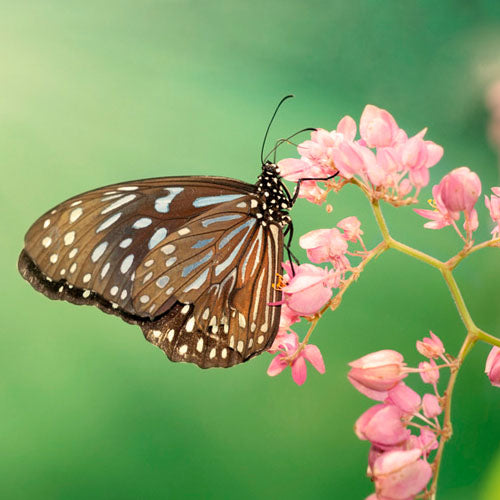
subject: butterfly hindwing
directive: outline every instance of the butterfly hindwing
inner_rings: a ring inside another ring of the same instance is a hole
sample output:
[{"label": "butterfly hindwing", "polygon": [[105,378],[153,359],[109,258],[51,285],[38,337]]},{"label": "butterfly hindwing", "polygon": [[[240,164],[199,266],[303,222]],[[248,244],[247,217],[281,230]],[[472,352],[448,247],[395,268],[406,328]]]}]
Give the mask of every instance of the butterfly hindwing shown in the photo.
[{"label": "butterfly hindwing", "polygon": [[[282,230],[276,225],[272,224],[266,227],[258,226],[246,242],[245,237],[224,252],[216,253],[211,266],[204,266],[199,275],[207,273],[198,295],[193,295],[191,290],[183,291],[190,286],[179,277],[187,266],[193,266],[189,260],[180,261],[177,268],[172,266],[159,280],[166,276],[171,278],[168,283],[173,289],[169,296],[178,304],[157,322],[142,326],[146,339],[164,350],[171,360],[193,362],[204,368],[215,366],[230,366],[247,360],[269,347],[279,326],[280,307],[270,304],[280,301],[281,293],[274,285],[279,267],[282,248]],[[241,242],[241,251],[234,256],[234,266],[228,266],[218,276],[215,269],[225,263]],[[147,281],[151,284],[140,292],[154,295],[156,285],[152,277]],[[220,244],[228,236],[227,232],[214,239],[213,249],[217,250]],[[192,239],[186,236],[176,242],[182,256],[183,239],[192,244]],[[144,270],[138,270],[138,276],[148,277]],[[203,238],[208,239],[206,233]]]}]

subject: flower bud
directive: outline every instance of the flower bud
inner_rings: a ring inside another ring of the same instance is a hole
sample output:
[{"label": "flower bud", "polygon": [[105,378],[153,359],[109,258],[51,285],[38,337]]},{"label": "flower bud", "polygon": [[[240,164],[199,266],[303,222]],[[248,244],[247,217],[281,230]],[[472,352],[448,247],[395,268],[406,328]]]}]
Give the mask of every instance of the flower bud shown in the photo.
[{"label": "flower bud", "polygon": [[348,374],[348,378],[352,385],[362,393],[371,398],[377,400],[384,400],[387,396],[387,391],[396,386],[402,379],[406,377],[404,358],[400,353],[392,350],[381,350],[364,356],[350,363],[351,369]]},{"label": "flower bud", "polygon": [[410,435],[410,431],[406,429],[402,422],[402,413],[395,405],[379,404],[370,408],[359,417],[355,424],[355,432],[359,439],[368,440],[380,448],[392,447],[406,441]]},{"label": "flower bud", "polygon": [[460,167],[455,169],[445,176],[443,178],[439,184],[439,192],[441,200],[450,212],[458,212],[463,211],[468,213],[471,212],[481,192],[481,183],[479,177],[467,167]]},{"label": "flower bud", "polygon": [[428,358],[437,358],[444,354],[444,347],[442,341],[430,330],[430,338],[426,337],[421,341],[417,341],[416,346],[419,353]]},{"label": "flower bud", "polygon": [[432,384],[436,383],[439,379],[440,374],[435,362],[432,358],[429,362],[423,362],[419,363],[420,374],[422,379],[424,383],[428,383]]},{"label": "flower bud", "polygon": [[432,469],[428,462],[421,458],[421,450],[417,449],[403,451],[389,451],[381,455],[375,462],[373,468],[373,478],[378,496],[384,498],[397,499],[406,500],[412,498],[425,488],[432,475]]},{"label": "flower bud", "polygon": [[421,401],[420,395],[403,382],[401,382],[389,391],[386,402],[397,406],[404,414],[411,415],[417,413],[420,407]]},{"label": "flower bud", "polygon": [[422,403],[424,415],[428,418],[434,418],[442,413],[442,409],[440,405],[439,400],[435,395],[431,394],[425,394],[423,397]]},{"label": "flower bud", "polygon": [[492,385],[500,388],[500,347],[494,346],[491,350],[487,359],[485,368],[485,372],[488,376]]}]

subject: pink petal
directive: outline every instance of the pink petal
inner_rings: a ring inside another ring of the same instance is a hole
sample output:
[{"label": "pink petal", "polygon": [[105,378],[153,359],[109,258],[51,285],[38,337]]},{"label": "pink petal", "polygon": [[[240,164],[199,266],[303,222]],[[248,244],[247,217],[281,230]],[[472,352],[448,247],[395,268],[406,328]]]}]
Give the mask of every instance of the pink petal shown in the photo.
[{"label": "pink petal", "polygon": [[405,414],[412,415],[418,412],[421,403],[421,399],[419,394],[402,382],[401,382],[388,392],[387,402],[396,406]]},{"label": "pink petal", "polygon": [[435,395],[431,394],[425,394],[423,397],[423,409],[424,415],[428,418],[434,418],[442,413],[442,409],[438,399]]},{"label": "pink petal", "polygon": [[360,383],[353,378],[348,375],[349,382],[361,393],[371,399],[377,401],[385,401],[388,395],[388,391],[378,391],[370,388],[365,385]]},{"label": "pink petal", "polygon": [[275,376],[281,373],[288,365],[286,362],[282,361],[283,356],[282,354],[278,354],[271,362],[268,368],[267,373],[269,376]]},{"label": "pink petal", "polygon": [[324,363],[323,358],[319,349],[316,345],[309,344],[304,347],[303,352],[304,359],[308,360],[319,373],[324,374],[325,372],[325,367]]},{"label": "pink petal", "polygon": [[345,140],[353,141],[356,135],[357,128],[355,120],[349,116],[344,116],[339,122],[337,126],[336,131],[344,136]]},{"label": "pink petal", "polygon": [[307,375],[307,369],[305,361],[303,357],[300,354],[299,357],[293,362],[292,367],[292,377],[295,383],[300,386],[306,381]]},{"label": "pink petal", "polygon": [[375,461],[373,470],[378,494],[384,496],[394,499],[407,499],[412,498],[424,489],[432,476],[432,468],[426,461],[418,458],[422,452],[417,449],[405,451],[390,451],[383,454]]},{"label": "pink petal", "polygon": [[332,289],[320,284],[314,287],[311,287],[304,291],[286,297],[286,301],[289,307],[300,315],[305,316],[309,316],[314,314],[317,312],[329,301],[333,294]]}]

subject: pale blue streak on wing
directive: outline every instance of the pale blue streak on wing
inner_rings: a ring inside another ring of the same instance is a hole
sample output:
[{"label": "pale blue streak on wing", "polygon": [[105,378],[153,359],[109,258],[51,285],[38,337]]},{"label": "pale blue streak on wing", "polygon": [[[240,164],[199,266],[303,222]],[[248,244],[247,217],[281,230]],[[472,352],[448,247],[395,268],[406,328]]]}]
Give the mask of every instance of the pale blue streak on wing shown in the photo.
[{"label": "pale blue streak on wing", "polygon": [[208,219],[202,221],[202,226],[207,227],[211,224],[215,223],[228,221],[241,218],[243,216],[240,214],[234,214],[230,215],[225,215]]},{"label": "pale blue streak on wing", "polygon": [[178,187],[173,187],[169,188],[163,188],[170,193],[167,196],[158,198],[155,201],[155,210],[161,213],[165,213],[169,212],[170,204],[176,196],[184,190],[184,188]]},{"label": "pale blue streak on wing", "polygon": [[183,290],[185,293],[193,289],[198,289],[203,285],[207,278],[208,277],[209,269],[206,269],[201,275],[186,288]]},{"label": "pale blue streak on wing", "polygon": [[182,271],[182,277],[185,277],[190,274],[190,273],[201,265],[207,262],[211,259],[213,255],[213,251],[210,251],[201,259],[185,267]]},{"label": "pale blue streak on wing", "polygon": [[210,243],[215,239],[213,238],[207,238],[209,239],[199,240],[190,248],[197,249],[202,248]]},{"label": "pale blue streak on wing", "polygon": [[256,223],[256,219],[251,218],[246,224],[249,226],[244,236],[239,243],[234,249],[227,259],[215,268],[215,275],[217,276],[223,271],[231,264],[247,237],[251,229]]},{"label": "pale blue streak on wing", "polygon": [[250,225],[252,225],[253,226],[255,219],[250,219],[250,220],[240,225],[234,229],[228,234],[221,239],[218,245],[218,248],[221,249],[235,236],[244,229]]},{"label": "pale blue streak on wing", "polygon": [[193,203],[193,207],[203,207],[216,204],[235,200],[246,195],[243,194],[231,194],[229,195],[222,195],[202,197],[196,199]]}]

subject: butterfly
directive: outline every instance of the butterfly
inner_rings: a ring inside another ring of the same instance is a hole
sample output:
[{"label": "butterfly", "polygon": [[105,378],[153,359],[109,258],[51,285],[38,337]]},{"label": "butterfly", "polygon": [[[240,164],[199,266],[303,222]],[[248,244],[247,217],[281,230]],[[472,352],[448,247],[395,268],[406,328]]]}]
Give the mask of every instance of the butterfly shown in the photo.
[{"label": "butterfly", "polygon": [[228,178],[205,176],[163,177],[115,184],[90,191],[68,199],[42,215],[28,230],[18,264],[19,272],[36,290],[53,299],[95,306],[141,328],[146,339],[163,350],[172,361],[192,362],[203,368],[232,366],[250,359],[271,346],[279,327],[280,305],[282,291],[274,284],[281,269],[285,235],[293,233],[289,211],[297,198],[300,180],[293,196],[282,181],[277,164],[262,160],[262,172],[255,185]]}]

